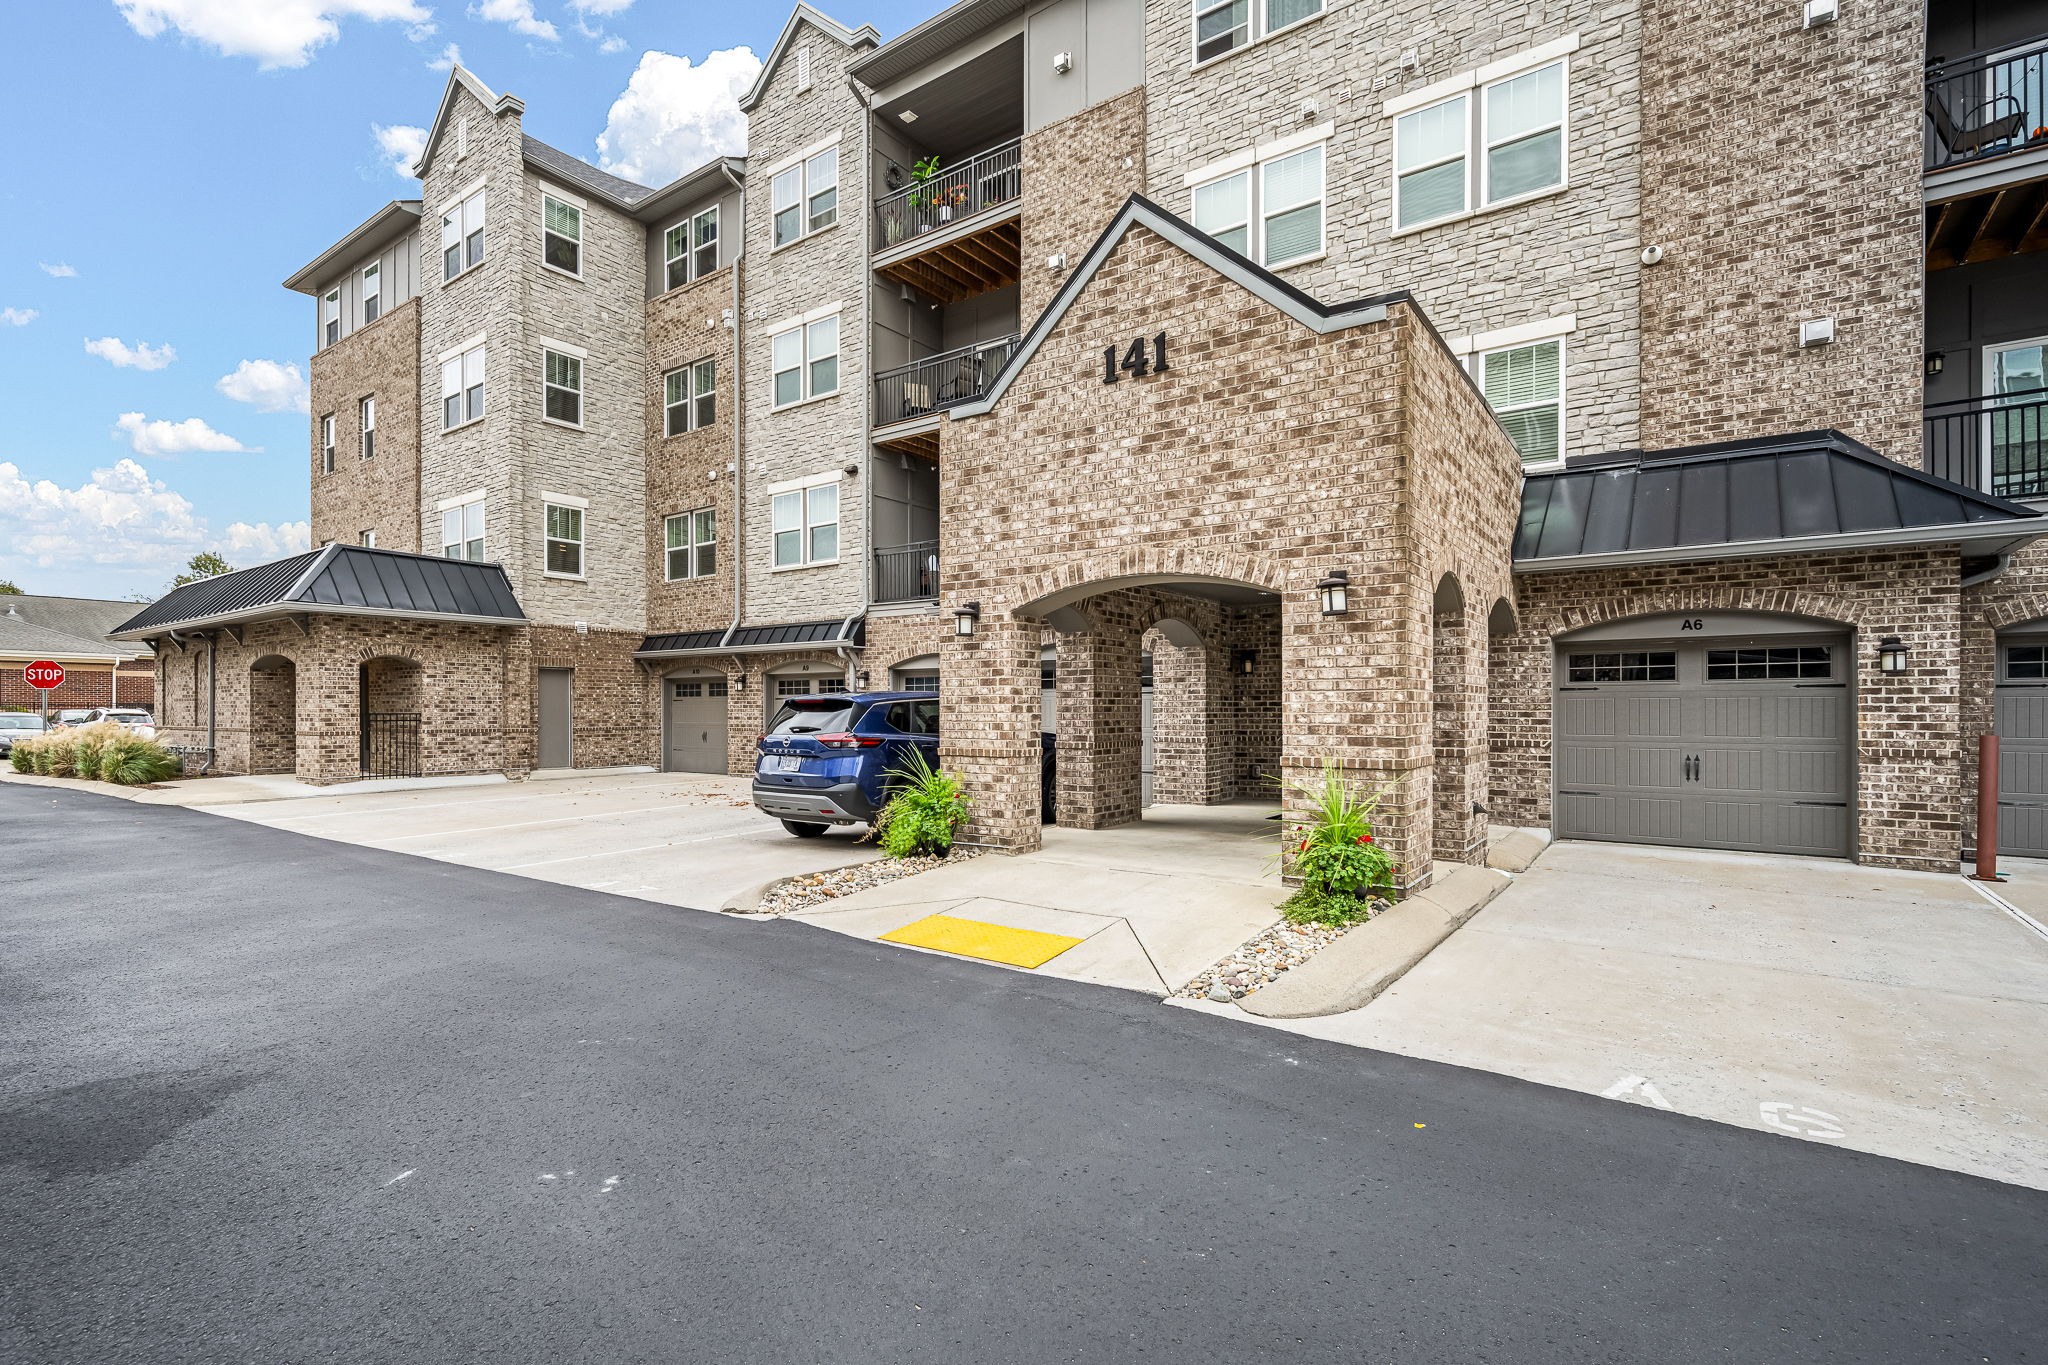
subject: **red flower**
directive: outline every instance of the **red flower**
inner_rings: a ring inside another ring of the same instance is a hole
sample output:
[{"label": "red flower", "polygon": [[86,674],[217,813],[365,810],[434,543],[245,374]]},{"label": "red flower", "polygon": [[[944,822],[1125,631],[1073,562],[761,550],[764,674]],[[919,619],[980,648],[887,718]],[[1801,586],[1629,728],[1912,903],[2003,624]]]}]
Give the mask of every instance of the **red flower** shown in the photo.
[{"label": "red flower", "polygon": [[1363,834],[1355,841],[1361,845],[1372,844],[1374,841],[1373,836],[1369,834]]},{"label": "red flower", "polygon": [[1305,839],[1300,842],[1298,851],[1307,851],[1309,847],[1309,840]]}]

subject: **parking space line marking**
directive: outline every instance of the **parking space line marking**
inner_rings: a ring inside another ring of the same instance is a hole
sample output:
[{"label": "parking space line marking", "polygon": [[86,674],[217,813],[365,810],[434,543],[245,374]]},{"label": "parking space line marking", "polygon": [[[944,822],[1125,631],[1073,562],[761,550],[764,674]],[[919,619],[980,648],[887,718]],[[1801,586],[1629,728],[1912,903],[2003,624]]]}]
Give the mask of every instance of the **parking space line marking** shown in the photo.
[{"label": "parking space line marking", "polygon": [[1961,880],[1972,889],[1995,906],[2001,909],[2027,928],[2044,939],[2048,939],[2048,927],[1981,883],[1965,876]]},{"label": "parking space line marking", "polygon": [[490,870],[510,872],[526,868],[552,865],[566,862],[617,856],[667,847],[681,847],[687,845],[740,837],[756,831],[739,830],[728,833],[683,840],[671,840],[660,843],[621,849],[608,849],[602,851],[502,866]]}]

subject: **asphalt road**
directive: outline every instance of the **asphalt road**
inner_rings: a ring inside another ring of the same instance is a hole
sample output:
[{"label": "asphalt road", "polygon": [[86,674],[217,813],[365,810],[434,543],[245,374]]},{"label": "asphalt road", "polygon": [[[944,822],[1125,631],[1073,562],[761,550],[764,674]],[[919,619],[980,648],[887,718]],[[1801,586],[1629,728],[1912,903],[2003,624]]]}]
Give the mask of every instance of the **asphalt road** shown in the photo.
[{"label": "asphalt road", "polygon": [[918,954],[785,922],[762,926],[91,795],[0,786],[0,1358],[10,1362],[933,1362],[1062,1361],[1625,1362],[2016,1362],[2048,1353],[2048,1195],[1169,1008],[1118,992]]}]

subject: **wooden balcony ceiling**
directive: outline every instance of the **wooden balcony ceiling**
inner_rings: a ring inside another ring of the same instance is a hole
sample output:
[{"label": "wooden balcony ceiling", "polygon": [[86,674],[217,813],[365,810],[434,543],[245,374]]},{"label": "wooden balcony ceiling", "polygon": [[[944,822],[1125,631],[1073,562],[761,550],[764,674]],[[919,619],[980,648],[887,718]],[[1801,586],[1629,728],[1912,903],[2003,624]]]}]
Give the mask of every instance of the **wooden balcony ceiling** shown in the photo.
[{"label": "wooden balcony ceiling", "polygon": [[930,248],[876,268],[880,275],[916,288],[944,307],[1019,281],[1020,275],[1020,223],[1014,212],[1008,218],[962,236],[936,242]]},{"label": "wooden balcony ceiling", "polygon": [[2048,249],[2048,179],[2036,179],[1929,206],[1926,268],[1931,271]]},{"label": "wooden balcony ceiling", "polygon": [[876,437],[875,444],[881,448],[910,454],[937,463],[940,452],[940,436],[938,430],[927,430],[893,437]]}]

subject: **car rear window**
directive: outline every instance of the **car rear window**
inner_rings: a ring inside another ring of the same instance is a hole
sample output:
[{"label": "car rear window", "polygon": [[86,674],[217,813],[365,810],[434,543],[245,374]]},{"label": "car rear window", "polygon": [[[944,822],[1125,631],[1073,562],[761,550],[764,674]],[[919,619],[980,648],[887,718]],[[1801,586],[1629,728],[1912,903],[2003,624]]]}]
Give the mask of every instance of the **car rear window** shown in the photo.
[{"label": "car rear window", "polygon": [[23,730],[39,730],[43,728],[40,718],[26,715],[0,715],[0,729]]},{"label": "car rear window", "polygon": [[834,698],[785,701],[771,726],[769,734],[798,736],[825,733],[842,733],[851,729],[866,709],[864,705]]}]

